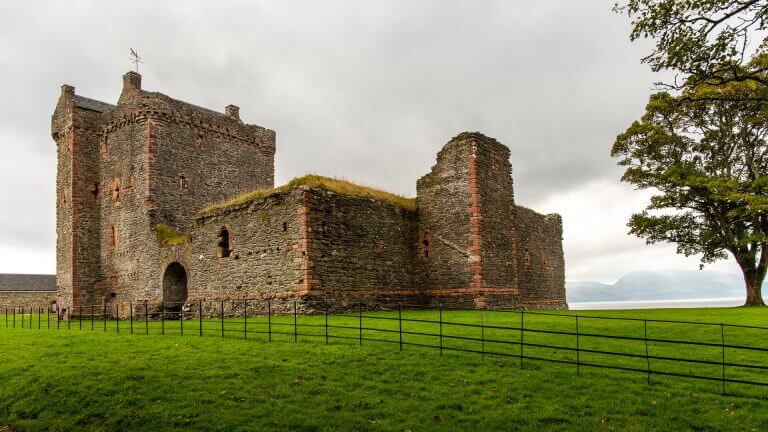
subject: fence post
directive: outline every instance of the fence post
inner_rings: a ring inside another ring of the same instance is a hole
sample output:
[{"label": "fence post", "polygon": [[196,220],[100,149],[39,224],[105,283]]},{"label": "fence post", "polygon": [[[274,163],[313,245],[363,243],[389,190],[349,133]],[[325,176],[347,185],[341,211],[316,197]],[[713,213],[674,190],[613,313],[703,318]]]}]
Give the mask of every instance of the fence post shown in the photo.
[{"label": "fence post", "polygon": [[71,308],[69,309],[67,309],[67,317],[68,315],[67,324],[67,329],[70,330],[71,328]]},{"label": "fence post", "polygon": [[327,299],[324,300],[325,312],[325,340],[326,346],[329,342],[328,341],[329,336],[328,335],[328,308]]},{"label": "fence post", "polygon": [[484,313],[485,307],[484,305],[481,309],[481,348],[482,358],[485,359],[485,350],[484,329]]},{"label": "fence post", "polygon": [[79,330],[82,330],[82,305],[80,305],[78,306],[79,314]]},{"label": "fence post", "polygon": [[104,302],[103,305],[103,329],[105,333],[107,330],[107,326],[106,309],[106,302]]},{"label": "fence post", "polygon": [[[56,320],[57,330],[60,330],[60,322],[62,318],[62,314],[63,315],[60,308],[60,304],[59,306],[57,302],[56,317],[57,317]],[[6,318],[7,320],[7,315]]]},{"label": "fence post", "polygon": [[129,302],[129,308],[130,330],[130,334],[133,334],[133,311],[132,302]]},{"label": "fence post", "polygon": [[164,327],[165,329],[164,321],[165,311],[164,306],[164,302],[165,301],[161,300],[161,335],[164,335]]},{"label": "fence post", "polygon": [[359,305],[359,345],[362,346],[362,337],[363,333],[362,318],[362,301]]},{"label": "fence post", "polygon": [[398,314],[399,334],[399,349],[402,353],[403,346],[403,342],[402,323],[401,308],[401,304],[399,301],[398,306]]},{"label": "fence post", "polygon": [[119,305],[117,304],[115,304],[115,313],[116,329],[116,333],[120,334],[119,333],[119,329],[120,331],[119,324],[120,320],[119,313]]},{"label": "fence post", "polygon": [[722,362],[722,394],[726,394],[725,367],[725,354],[724,331],[724,324],[721,322],[720,326],[721,330],[721,346],[722,358],[721,356]]},{"label": "fence post", "polygon": [[441,302],[439,305],[439,322],[440,352],[441,357],[443,354],[443,327],[442,323],[443,307]]},{"label": "fence post", "polygon": [[47,328],[50,329],[50,306],[48,306],[46,310],[47,312]]},{"label": "fence post", "polygon": [[180,307],[179,319],[180,321],[180,330],[181,336],[183,336],[183,332],[184,312],[184,307],[186,303],[182,303]]},{"label": "fence post", "polygon": [[221,300],[220,306],[220,310],[221,330],[221,337],[224,338],[224,302],[225,301]]},{"label": "fence post", "polygon": [[524,348],[524,310],[521,310],[520,332],[520,366],[521,370],[523,368]]},{"label": "fence post", "polygon": [[5,308],[5,325],[7,329],[8,326],[8,308]]},{"label": "fence post", "polygon": [[293,303],[294,333],[294,342],[297,342],[297,302],[296,298],[294,298]]},{"label": "fence post", "polygon": [[644,319],[644,334],[645,352],[647,367],[647,381],[650,386],[651,374],[649,358],[648,342],[647,331],[647,319]]},{"label": "fence post", "polygon": [[41,317],[42,311],[40,306],[38,306],[38,330],[42,329],[41,328]]},{"label": "fence post", "polygon": [[24,326],[24,319],[25,309],[23,306],[21,309],[21,327],[23,330]]},{"label": "fence post", "polygon": [[202,317],[202,300],[198,300],[198,310],[199,330],[199,335],[201,338],[203,334]]},{"label": "fence post", "polygon": [[248,299],[244,300],[244,339],[247,339],[247,300]]},{"label": "fence post", "polygon": [[268,308],[268,339],[270,343],[272,341],[271,322],[271,298],[267,298]]},{"label": "fence post", "polygon": [[91,329],[93,332],[94,328],[94,312],[95,306],[92,304],[90,308],[90,313]]},{"label": "fence post", "polygon": [[576,324],[576,343],[577,365],[577,375],[580,375],[580,352],[579,331],[579,316],[575,314]]},{"label": "fence post", "polygon": [[149,334],[148,319],[148,301],[146,300],[144,301],[145,321],[145,330],[147,336]]}]

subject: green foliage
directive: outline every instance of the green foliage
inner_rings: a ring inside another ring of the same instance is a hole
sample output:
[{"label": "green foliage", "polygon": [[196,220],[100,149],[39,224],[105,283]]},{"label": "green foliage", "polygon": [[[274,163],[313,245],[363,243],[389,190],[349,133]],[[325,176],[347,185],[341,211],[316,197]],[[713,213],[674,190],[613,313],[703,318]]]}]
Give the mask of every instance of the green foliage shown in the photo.
[{"label": "green foliage", "polygon": [[[645,238],[649,243],[672,242],[677,244],[678,252],[687,255],[702,254],[702,264],[725,258],[730,251],[742,269],[751,289],[759,289],[768,265],[766,247],[768,221],[768,103],[740,96],[750,94],[758,84],[754,82],[732,82],[722,86],[699,86],[676,97],[664,92],[652,95],[642,118],[617,137],[611,153],[626,169],[622,179],[639,187],[658,191],[644,211],[631,217],[629,224],[632,233]],[[750,292],[747,300],[762,303],[762,299]]]},{"label": "green foliage", "polygon": [[190,241],[190,234],[180,234],[173,228],[163,224],[157,224],[156,227],[156,234],[158,245],[161,247],[174,245],[185,244]]},{"label": "green foliage", "polygon": [[391,193],[360,185],[341,179],[311,174],[295,178],[286,184],[274,188],[257,190],[221,203],[214,204],[201,209],[201,215],[208,214],[237,207],[257,199],[262,199],[268,196],[289,190],[301,186],[325,190],[344,195],[368,198],[392,205],[396,208],[411,211],[416,211],[416,200]]},{"label": "green foliage", "polygon": [[[180,336],[179,321],[165,320],[165,336],[161,336],[161,322],[150,322],[150,336],[143,336],[143,321],[134,321],[135,335],[129,335],[129,322],[121,322],[119,335],[112,320],[105,333],[98,322],[93,332],[86,322],[80,332],[75,321],[70,329],[0,329],[0,430],[201,431],[225,430],[312,431],[354,430],[365,431],[508,431],[611,431],[764,430],[768,420],[763,388],[728,384],[727,391],[759,397],[720,395],[720,383],[653,376],[649,385],[643,372],[610,371],[582,366],[578,376],[575,366],[526,360],[521,371],[518,358],[447,351],[408,346],[400,353],[397,344],[366,342],[358,346],[357,317],[329,316],[329,324],[354,327],[346,333],[352,340],[332,339],[326,346],[323,337],[298,336],[299,343],[293,343],[291,316],[273,316],[273,330],[290,334],[273,334],[273,342],[267,342],[265,317],[248,317],[248,340],[242,338],[243,319],[226,319],[226,338],[221,339],[218,319],[204,321],[204,337],[199,337],[195,320],[184,321],[184,336]],[[725,308],[664,310],[579,312],[581,332],[643,337],[643,322],[590,320],[589,314],[762,325],[768,320],[768,308]],[[720,343],[720,327],[648,323],[648,337]],[[650,355],[720,360],[720,347],[686,346],[650,343]],[[644,354],[643,342],[581,337],[581,348]],[[692,372],[719,378],[721,367],[650,360],[652,370]],[[574,318],[525,316],[529,328],[574,331]],[[608,357],[581,351],[581,361],[646,369],[645,358]],[[725,328],[725,342],[734,345],[760,345],[764,332]],[[546,335],[532,332],[525,335],[526,342],[576,346],[571,335]],[[519,314],[485,311],[485,325],[519,326]],[[526,347],[527,355],[575,361],[574,351]],[[728,352],[728,361],[766,365],[766,353]],[[767,382],[763,371],[728,367],[727,377]],[[444,311],[443,320],[480,324],[480,312]],[[298,316],[298,324],[315,324],[319,327],[300,327],[300,333],[323,334],[323,315]],[[480,337],[479,328],[443,326],[446,336]],[[485,338],[506,341],[518,340],[516,331],[486,328]],[[403,322],[403,330],[437,333],[437,325],[425,322]],[[437,320],[437,311],[403,311],[403,318]],[[480,343],[445,337],[444,346],[481,349]],[[518,346],[488,342],[486,352],[516,352]],[[397,321],[364,319],[365,327],[397,326]],[[405,341],[436,344],[438,339],[405,335]],[[364,337],[397,339],[397,334],[365,332]],[[332,328],[331,335],[347,330]]]},{"label": "green foliage", "polygon": [[[671,70],[682,74],[685,80],[666,84],[673,89],[690,89],[703,84],[722,85],[731,82],[754,82],[766,85],[765,73],[768,69],[768,65],[763,61],[753,59],[765,54],[768,39],[765,35],[768,15],[768,2],[761,0],[629,0],[613,7],[615,11],[626,14],[630,17],[633,29],[630,35],[631,40],[651,38],[655,41],[655,49],[643,59],[654,71]],[[768,100],[768,92],[756,93],[740,94],[746,97]]]}]

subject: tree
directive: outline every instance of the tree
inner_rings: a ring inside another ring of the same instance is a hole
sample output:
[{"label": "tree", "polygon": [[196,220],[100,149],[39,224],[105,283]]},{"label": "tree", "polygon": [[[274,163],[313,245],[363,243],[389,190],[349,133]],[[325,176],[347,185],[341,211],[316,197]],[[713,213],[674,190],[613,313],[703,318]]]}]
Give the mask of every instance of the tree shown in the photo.
[{"label": "tree", "polygon": [[[614,6],[614,11],[628,14],[632,24],[631,40],[650,38],[655,40],[655,49],[641,61],[650,65],[653,71],[671,70],[681,74],[671,83],[657,83],[671,90],[689,90],[689,97],[697,95],[692,89],[700,85],[725,85],[730,82],[756,82],[764,85],[759,90],[768,89],[766,74],[768,62],[752,60],[767,52],[768,0],[628,0],[626,4]],[[731,95],[761,100],[768,100],[768,93],[762,91]]]},{"label": "tree", "polygon": [[619,159],[619,165],[627,167],[621,180],[634,184],[640,189],[652,189],[658,192],[642,212],[632,215],[629,221],[630,233],[646,239],[646,243],[672,242],[677,244],[677,251],[688,256],[701,254],[701,266],[732,255],[742,270],[747,292],[746,305],[763,305],[761,287],[768,268],[768,131],[768,103],[748,97],[765,77],[759,80],[737,81],[712,86],[700,84],[676,96],[662,91],[651,96],[644,115],[616,138],[611,155]]}]

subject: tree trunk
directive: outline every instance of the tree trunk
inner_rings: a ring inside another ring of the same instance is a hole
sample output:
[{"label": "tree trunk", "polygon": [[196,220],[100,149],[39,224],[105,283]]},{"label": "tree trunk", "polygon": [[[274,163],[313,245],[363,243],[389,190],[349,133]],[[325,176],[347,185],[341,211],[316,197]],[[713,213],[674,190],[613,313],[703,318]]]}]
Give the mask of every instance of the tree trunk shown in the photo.
[{"label": "tree trunk", "polygon": [[746,286],[747,296],[745,306],[765,306],[762,297],[761,289],[764,277],[758,274],[758,272],[746,270],[748,271],[743,271]]}]

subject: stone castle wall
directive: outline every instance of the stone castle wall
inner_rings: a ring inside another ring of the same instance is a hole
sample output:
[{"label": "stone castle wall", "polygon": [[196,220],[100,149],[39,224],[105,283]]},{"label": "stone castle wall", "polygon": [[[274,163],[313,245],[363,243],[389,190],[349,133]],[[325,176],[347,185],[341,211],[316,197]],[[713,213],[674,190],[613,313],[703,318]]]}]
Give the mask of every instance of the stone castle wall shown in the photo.
[{"label": "stone castle wall", "polygon": [[[191,239],[188,244],[163,248],[163,264],[167,265],[174,261],[179,262],[188,270],[188,295],[191,300],[198,299],[276,297],[293,296],[302,281],[300,241],[300,221],[298,210],[301,206],[301,195],[297,190],[286,193],[277,194],[250,203],[240,208],[197,219],[198,223],[191,231]],[[231,250],[228,257],[220,256],[217,243],[222,228],[226,228],[229,234]]]},{"label": "stone castle wall", "polygon": [[520,281],[521,302],[523,306],[531,308],[566,308],[565,290],[564,259],[562,245],[562,221],[559,215],[543,215],[521,206],[516,206],[516,212],[515,225],[519,243],[517,262]]},{"label": "stone castle wall", "polygon": [[307,212],[306,224],[303,228],[309,244],[307,264],[311,271],[311,281],[303,290],[314,291],[319,295],[356,302],[362,299],[373,299],[380,303],[402,301],[407,298],[409,302],[414,302],[413,297],[422,295],[422,286],[416,281],[420,264],[418,256],[418,215],[414,212],[372,199],[344,195],[310,188],[303,193],[303,205]]},{"label": "stone castle wall", "polygon": [[420,221],[419,255],[423,270],[422,284],[437,290],[449,290],[466,289],[471,286],[474,274],[471,268],[472,261],[478,259],[477,255],[472,256],[468,246],[471,242],[469,207],[470,203],[470,187],[469,183],[471,148],[458,142],[450,142],[437,154],[437,162],[430,172],[417,181],[417,197]]}]

